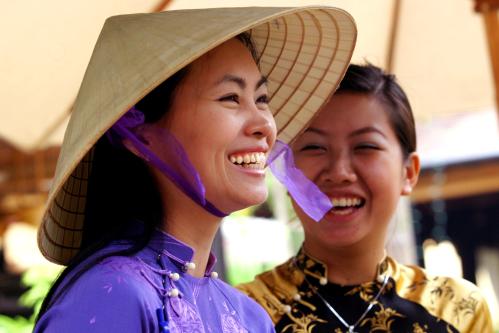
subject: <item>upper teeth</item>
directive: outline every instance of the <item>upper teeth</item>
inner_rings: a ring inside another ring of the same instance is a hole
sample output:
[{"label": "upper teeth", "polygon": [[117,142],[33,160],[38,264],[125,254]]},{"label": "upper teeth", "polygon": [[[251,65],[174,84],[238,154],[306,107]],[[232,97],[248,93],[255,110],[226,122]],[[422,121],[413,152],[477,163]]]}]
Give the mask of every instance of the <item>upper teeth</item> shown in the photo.
[{"label": "upper teeth", "polygon": [[333,205],[333,207],[346,207],[357,206],[361,204],[361,199],[359,198],[332,198],[331,201]]},{"label": "upper teeth", "polygon": [[232,163],[237,164],[249,164],[251,163],[256,164],[260,164],[265,165],[266,160],[266,156],[265,153],[261,152],[255,152],[257,153],[236,154],[232,155],[231,154],[229,158]]}]

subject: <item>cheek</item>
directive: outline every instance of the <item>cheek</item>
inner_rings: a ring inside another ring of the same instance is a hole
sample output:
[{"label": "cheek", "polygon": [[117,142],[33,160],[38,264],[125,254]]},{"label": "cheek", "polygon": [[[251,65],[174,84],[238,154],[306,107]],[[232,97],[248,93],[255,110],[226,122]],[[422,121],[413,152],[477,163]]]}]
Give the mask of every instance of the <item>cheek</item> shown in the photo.
[{"label": "cheek", "polygon": [[323,168],[323,163],[319,158],[301,157],[297,157],[299,158],[295,158],[295,166],[302,171],[303,174],[309,179],[313,181],[315,181]]},{"label": "cheek", "polygon": [[185,142],[191,146],[190,149],[202,154],[207,153],[211,149],[215,149],[227,144],[237,136],[239,125],[228,117],[214,117],[212,114],[208,113],[201,116],[196,119],[192,119],[183,123],[183,125],[179,130],[180,134]]},{"label": "cheek", "polygon": [[403,169],[393,161],[387,160],[382,161],[374,162],[366,164],[364,165],[370,165],[369,172],[364,172],[363,178],[372,192],[373,192],[387,200],[392,196],[399,196],[402,184],[401,182]]},{"label": "cheek", "polygon": [[182,144],[184,148],[188,153],[191,159],[195,159],[199,155],[199,151],[202,146],[203,145],[199,145],[203,142],[203,137],[200,132],[190,131],[185,131],[185,130],[177,134],[177,138]]},{"label": "cheek", "polygon": [[299,205],[291,198],[291,202],[293,207],[293,209],[301,223],[305,233],[309,233],[313,228],[314,226],[318,224],[318,223],[312,220],[308,215],[304,213]]},{"label": "cheek", "polygon": [[203,132],[204,137],[208,140],[213,140],[219,142],[226,142],[235,139],[242,130],[245,121],[240,117],[235,116],[234,113],[227,110],[215,110],[201,120],[198,126],[198,131]]}]

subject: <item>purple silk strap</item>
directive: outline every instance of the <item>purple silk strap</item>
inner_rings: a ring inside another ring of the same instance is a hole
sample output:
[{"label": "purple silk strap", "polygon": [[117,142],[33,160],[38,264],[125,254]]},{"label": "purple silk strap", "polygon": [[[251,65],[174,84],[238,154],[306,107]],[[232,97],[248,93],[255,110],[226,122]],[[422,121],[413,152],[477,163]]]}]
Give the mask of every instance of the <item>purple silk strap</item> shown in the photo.
[{"label": "purple silk strap", "polygon": [[220,217],[224,217],[228,215],[218,209],[205,198],[205,188],[198,173],[190,161],[180,142],[166,129],[150,124],[148,130],[155,137],[161,139],[161,145],[156,145],[156,151],[137,133],[137,127],[144,124],[145,119],[143,113],[135,108],[131,108],[128,112],[119,119],[110,129],[107,133],[108,138],[113,145],[118,145],[123,146],[123,140],[128,139],[143,160],[157,168],[165,176],[171,181],[191,199],[213,215]]},{"label": "purple silk strap", "polygon": [[333,206],[330,199],[319,189],[317,185],[310,180],[295,166],[294,162],[293,153],[289,146],[281,141],[277,140],[269,156],[268,161],[271,170],[274,175],[287,189],[289,193],[294,200],[308,216],[312,218],[314,221],[319,222],[324,216]]}]

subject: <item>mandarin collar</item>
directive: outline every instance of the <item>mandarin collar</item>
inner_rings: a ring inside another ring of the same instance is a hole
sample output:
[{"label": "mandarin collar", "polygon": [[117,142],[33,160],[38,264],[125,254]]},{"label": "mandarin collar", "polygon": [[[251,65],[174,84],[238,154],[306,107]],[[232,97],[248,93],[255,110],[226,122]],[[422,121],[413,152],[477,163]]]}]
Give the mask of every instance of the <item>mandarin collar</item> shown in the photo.
[{"label": "mandarin collar", "polygon": [[[295,258],[294,264],[308,277],[318,282],[323,281],[327,281],[327,265],[318,259],[317,259],[306,253],[302,245]],[[382,260],[377,266],[377,275],[380,276],[384,274],[388,271],[389,267],[389,261],[386,252]]]},{"label": "mandarin collar", "polygon": [[[161,230],[156,229],[153,233],[149,245],[156,253],[167,256],[180,270],[185,271],[186,264],[191,263],[195,252],[190,246],[177,239],[171,235]],[[210,254],[204,276],[210,276],[213,270],[217,260],[212,251]]]}]

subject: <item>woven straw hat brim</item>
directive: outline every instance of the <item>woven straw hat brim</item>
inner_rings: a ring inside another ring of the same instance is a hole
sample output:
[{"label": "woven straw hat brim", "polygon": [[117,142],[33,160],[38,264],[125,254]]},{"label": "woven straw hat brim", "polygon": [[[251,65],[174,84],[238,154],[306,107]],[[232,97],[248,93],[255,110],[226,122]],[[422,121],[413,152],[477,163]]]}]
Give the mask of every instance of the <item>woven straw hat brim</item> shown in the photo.
[{"label": "woven straw hat brim", "polygon": [[304,129],[319,109],[325,104],[343,76],[352,55],[356,38],[355,23],[349,14],[336,8],[320,6],[316,7],[282,8],[265,7],[204,9],[169,11],[160,13],[124,15],[109,18],[105,23],[96,45],[81,85],[65,135],[45,213],[38,235],[38,244],[43,255],[52,262],[66,264],[80,248],[86,199],[87,184],[92,158],[92,148],[99,138],[129,109],[154,88],[173,74],[216,46],[244,31],[248,31],[256,45],[261,73],[268,78],[270,105],[276,120],[279,140],[289,142]]}]

